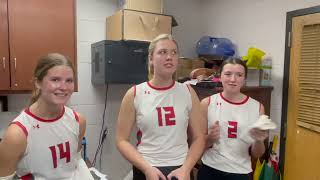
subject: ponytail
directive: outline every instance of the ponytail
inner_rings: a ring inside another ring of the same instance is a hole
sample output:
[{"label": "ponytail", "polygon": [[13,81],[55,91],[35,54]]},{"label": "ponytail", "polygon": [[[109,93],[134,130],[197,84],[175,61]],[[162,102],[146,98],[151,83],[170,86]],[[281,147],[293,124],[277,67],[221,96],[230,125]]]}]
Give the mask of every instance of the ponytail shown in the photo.
[{"label": "ponytail", "polygon": [[35,88],[32,92],[32,94],[29,106],[36,102],[39,98],[41,94],[41,89]]}]

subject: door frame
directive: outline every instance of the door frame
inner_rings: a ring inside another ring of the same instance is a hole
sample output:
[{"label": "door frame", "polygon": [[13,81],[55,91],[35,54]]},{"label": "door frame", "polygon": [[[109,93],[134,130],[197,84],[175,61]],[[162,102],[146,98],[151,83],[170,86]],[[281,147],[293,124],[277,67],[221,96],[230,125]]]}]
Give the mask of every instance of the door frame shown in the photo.
[{"label": "door frame", "polygon": [[307,15],[316,13],[320,13],[320,6],[315,6],[309,8],[301,9],[288,12],[287,13],[286,20],[286,24],[285,45],[285,52],[283,82],[282,103],[281,125],[280,140],[280,149],[279,164],[282,175],[284,174],[284,173],[285,152],[287,125],[287,119],[288,97],[289,80],[290,64],[290,59],[291,43],[292,21],[293,18],[299,16]]}]

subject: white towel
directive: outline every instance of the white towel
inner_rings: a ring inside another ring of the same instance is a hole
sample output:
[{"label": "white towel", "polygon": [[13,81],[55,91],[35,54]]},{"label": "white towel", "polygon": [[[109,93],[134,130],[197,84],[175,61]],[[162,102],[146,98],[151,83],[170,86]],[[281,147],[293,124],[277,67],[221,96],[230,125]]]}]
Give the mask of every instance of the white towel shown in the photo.
[{"label": "white towel", "polygon": [[269,130],[276,129],[277,126],[276,125],[269,117],[270,116],[265,115],[261,115],[258,120],[259,121],[257,121],[250,127],[253,128],[257,128],[261,130]]},{"label": "white towel", "polygon": [[249,128],[240,135],[240,139],[244,142],[248,144],[250,144],[254,143],[254,139],[250,136],[250,133],[249,133],[251,129],[256,128],[262,130],[271,130],[276,128],[276,124],[270,119],[269,120],[269,116],[265,115],[261,115],[257,121],[252,125],[248,127]]}]

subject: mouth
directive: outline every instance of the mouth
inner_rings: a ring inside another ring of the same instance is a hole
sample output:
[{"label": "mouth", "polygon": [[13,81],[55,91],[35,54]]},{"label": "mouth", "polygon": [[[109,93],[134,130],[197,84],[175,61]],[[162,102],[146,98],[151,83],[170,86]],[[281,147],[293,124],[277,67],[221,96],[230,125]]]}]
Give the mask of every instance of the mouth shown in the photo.
[{"label": "mouth", "polygon": [[163,65],[167,68],[172,68],[173,66],[173,64],[169,63],[167,63]]},{"label": "mouth", "polygon": [[234,84],[228,84],[229,86],[236,87],[238,85]]},{"label": "mouth", "polygon": [[55,96],[60,97],[67,97],[68,95],[68,93],[54,93]]}]

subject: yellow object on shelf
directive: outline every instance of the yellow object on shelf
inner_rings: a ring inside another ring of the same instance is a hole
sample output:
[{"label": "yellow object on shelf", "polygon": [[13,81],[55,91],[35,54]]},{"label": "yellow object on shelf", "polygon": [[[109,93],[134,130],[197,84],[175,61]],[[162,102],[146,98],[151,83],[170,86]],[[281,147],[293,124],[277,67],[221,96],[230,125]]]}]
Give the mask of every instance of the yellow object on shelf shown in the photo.
[{"label": "yellow object on shelf", "polygon": [[248,62],[246,62],[246,65],[249,67],[258,68],[261,63],[262,58],[265,54],[266,53],[261,50],[257,48],[251,47],[248,49],[247,55],[242,57],[243,60]]}]

